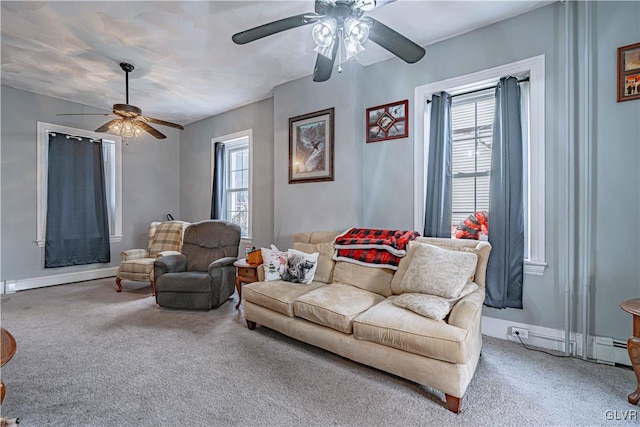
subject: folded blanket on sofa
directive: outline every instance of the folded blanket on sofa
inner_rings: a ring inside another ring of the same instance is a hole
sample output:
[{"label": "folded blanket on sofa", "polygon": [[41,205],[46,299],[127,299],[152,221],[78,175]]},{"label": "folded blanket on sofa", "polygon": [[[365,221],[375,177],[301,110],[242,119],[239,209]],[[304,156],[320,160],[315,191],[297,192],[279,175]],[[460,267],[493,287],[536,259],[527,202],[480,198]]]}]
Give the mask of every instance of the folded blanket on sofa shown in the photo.
[{"label": "folded blanket on sofa", "polygon": [[402,257],[406,255],[406,245],[412,240],[421,235],[414,231],[356,228],[352,228],[335,237],[334,244],[336,250],[333,259],[374,267],[396,269]]}]

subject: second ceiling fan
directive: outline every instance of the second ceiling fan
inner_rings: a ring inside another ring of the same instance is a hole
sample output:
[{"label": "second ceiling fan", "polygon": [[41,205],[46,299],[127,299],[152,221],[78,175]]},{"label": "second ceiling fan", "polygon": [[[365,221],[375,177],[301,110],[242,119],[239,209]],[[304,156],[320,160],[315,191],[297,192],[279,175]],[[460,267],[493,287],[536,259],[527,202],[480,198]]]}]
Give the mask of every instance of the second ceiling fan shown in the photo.
[{"label": "second ceiling fan", "polygon": [[313,81],[320,82],[328,80],[331,76],[336,56],[340,54],[340,43],[344,46],[345,55],[347,60],[365,48],[361,45],[369,39],[408,63],[414,63],[420,60],[425,54],[425,50],[414,42],[373,18],[362,14],[375,8],[396,1],[394,0],[315,0],[315,12],[300,14],[268,23],[234,34],[231,39],[237,44],[245,44],[287,30],[315,23],[312,34],[317,45],[315,49],[318,53],[313,75]]},{"label": "second ceiling fan", "polygon": [[60,116],[67,115],[100,115],[116,117],[99,127],[94,131],[100,133],[104,132],[117,134],[125,138],[141,136],[143,133],[147,133],[156,138],[165,140],[166,136],[150,125],[152,123],[179,129],[185,129],[182,125],[142,115],[142,111],[139,107],[129,104],[129,95],[128,74],[134,70],[134,66],[128,63],[120,63],[120,66],[126,74],[126,104],[114,104],[112,107],[112,113],[94,113],[56,114]]}]

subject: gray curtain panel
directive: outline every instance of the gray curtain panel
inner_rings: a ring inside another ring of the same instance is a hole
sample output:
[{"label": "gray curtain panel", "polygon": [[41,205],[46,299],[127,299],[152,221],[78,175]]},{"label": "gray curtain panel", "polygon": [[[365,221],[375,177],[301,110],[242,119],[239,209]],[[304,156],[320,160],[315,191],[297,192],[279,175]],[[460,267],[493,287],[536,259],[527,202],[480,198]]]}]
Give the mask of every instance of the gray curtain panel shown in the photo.
[{"label": "gray curtain panel", "polygon": [[492,246],[487,268],[485,305],[496,308],[522,308],[522,299],[524,260],[524,227],[523,148],[520,107],[520,89],[518,81],[515,77],[502,78],[496,88],[496,97],[491,166],[489,210],[489,241]]},{"label": "gray curtain panel", "polygon": [[225,166],[225,144],[217,141],[214,145],[214,172],[212,189],[211,215],[211,219],[216,219],[220,220],[223,219],[224,205],[223,207],[224,188]]},{"label": "gray curtain panel", "polygon": [[45,268],[110,262],[110,249],[108,215],[104,174],[103,149],[101,141],[95,142],[86,138],[70,137],[64,133],[49,134],[46,235],[45,252]]},{"label": "gray curtain panel", "polygon": [[451,159],[452,155],[451,106],[451,96],[445,92],[432,95],[431,104],[430,133],[427,172],[427,181],[425,209],[425,221],[423,235],[429,237],[451,238],[452,190],[452,168]]}]

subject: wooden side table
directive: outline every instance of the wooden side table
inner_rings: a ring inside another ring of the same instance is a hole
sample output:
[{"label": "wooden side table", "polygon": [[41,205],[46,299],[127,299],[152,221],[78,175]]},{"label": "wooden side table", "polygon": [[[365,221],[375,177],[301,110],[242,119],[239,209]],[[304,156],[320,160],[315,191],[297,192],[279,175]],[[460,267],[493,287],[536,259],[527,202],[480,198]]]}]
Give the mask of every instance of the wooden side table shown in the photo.
[{"label": "wooden side table", "polygon": [[[0,328],[0,366],[4,366],[14,355],[17,347],[16,342],[13,336],[5,328]],[[0,405],[4,398],[6,390],[4,383],[0,381]]]},{"label": "wooden side table", "polygon": [[238,294],[239,300],[235,308],[238,309],[242,301],[242,290],[241,283],[247,283],[245,284],[256,282],[258,281],[258,276],[257,272],[258,264],[249,264],[245,258],[237,260],[234,264],[236,268],[236,287]]},{"label": "wooden side table", "polygon": [[638,299],[631,299],[620,304],[621,309],[633,315],[633,336],[629,338],[627,342],[628,352],[637,380],[638,386],[635,391],[628,395],[628,401],[632,404],[637,405],[640,400],[640,298]]}]

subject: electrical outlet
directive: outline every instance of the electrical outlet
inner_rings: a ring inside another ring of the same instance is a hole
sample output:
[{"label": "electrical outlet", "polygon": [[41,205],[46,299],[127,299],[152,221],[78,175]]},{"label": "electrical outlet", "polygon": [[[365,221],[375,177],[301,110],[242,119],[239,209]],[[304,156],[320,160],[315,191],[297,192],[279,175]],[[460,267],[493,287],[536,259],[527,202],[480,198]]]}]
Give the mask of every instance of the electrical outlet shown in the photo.
[{"label": "electrical outlet", "polygon": [[516,337],[520,336],[519,337],[523,339],[528,339],[528,329],[520,328],[512,326],[511,328],[510,326],[511,336]]}]

